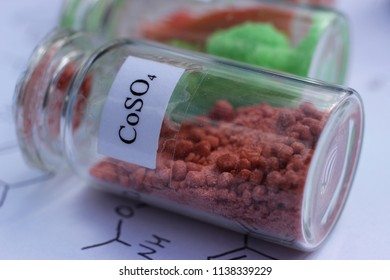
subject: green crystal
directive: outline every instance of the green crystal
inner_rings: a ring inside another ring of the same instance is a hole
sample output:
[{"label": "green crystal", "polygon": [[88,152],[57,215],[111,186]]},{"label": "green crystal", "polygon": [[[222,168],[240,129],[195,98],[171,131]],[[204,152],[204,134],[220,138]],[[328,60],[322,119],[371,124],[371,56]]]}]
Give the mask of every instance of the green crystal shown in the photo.
[{"label": "green crystal", "polygon": [[296,71],[295,74],[303,76],[308,76],[310,67],[312,63],[313,56],[315,52],[319,42],[323,35],[325,30],[331,25],[331,21],[334,20],[334,16],[326,12],[317,14],[313,17],[311,26],[307,34],[301,41],[298,45],[295,50],[295,56],[296,57],[292,58],[291,64],[294,65]]},{"label": "green crystal", "polygon": [[228,29],[216,31],[208,39],[206,45],[206,52],[210,54],[227,58],[255,65],[282,71],[286,71],[289,67],[289,63],[293,54],[294,56],[294,51],[290,46],[286,35],[279,31],[273,26],[267,23],[254,23],[248,22]]},{"label": "green crystal", "polygon": [[181,40],[176,39],[168,42],[169,45],[183,49],[191,50],[196,51],[200,51],[200,47],[194,44],[191,44]]}]

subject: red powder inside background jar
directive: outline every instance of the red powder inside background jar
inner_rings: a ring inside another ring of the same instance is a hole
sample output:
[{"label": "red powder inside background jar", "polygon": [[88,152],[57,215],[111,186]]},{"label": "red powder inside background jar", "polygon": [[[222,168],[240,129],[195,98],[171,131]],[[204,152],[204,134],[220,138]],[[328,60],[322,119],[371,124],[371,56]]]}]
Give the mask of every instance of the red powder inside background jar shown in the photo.
[{"label": "red powder inside background jar", "polygon": [[196,16],[187,11],[177,11],[163,21],[159,22],[157,29],[155,23],[145,24],[140,32],[144,38],[162,42],[179,39],[191,44],[195,44],[203,48],[208,37],[213,33],[218,30],[224,29],[248,22],[255,22],[272,23],[278,29],[287,35],[291,32],[290,27],[291,22],[294,16],[292,12],[288,10],[276,9],[272,7],[264,6],[259,7],[236,8],[216,10],[203,15]]},{"label": "red powder inside background jar", "polygon": [[314,149],[327,118],[326,114],[319,111],[310,103],[305,103],[296,109],[272,107],[266,104],[256,105],[234,109],[232,105],[224,100],[218,100],[207,116],[199,116],[183,123],[178,134],[172,130],[168,120],[164,121],[160,136],[157,158],[157,168],[153,170],[129,163],[125,163],[111,158],[107,158],[92,168],[91,174],[98,179],[159,197],[237,222],[246,228],[290,241],[301,238],[301,210],[303,193],[308,169]]}]

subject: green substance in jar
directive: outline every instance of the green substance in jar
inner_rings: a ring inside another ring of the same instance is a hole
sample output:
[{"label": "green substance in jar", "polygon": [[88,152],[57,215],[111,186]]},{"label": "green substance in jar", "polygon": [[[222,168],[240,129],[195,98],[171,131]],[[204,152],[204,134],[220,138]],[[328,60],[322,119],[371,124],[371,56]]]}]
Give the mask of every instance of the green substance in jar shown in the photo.
[{"label": "green substance in jar", "polygon": [[294,107],[299,105],[301,94],[300,89],[294,88],[287,88],[273,79],[277,76],[267,72],[253,72],[247,73],[238,67],[229,71],[225,71],[220,69],[209,69],[206,74],[195,71],[185,72],[179,81],[172,95],[166,112],[167,115],[172,116],[173,120],[180,121],[193,117],[206,114],[210,111],[217,101],[222,99],[227,101],[236,108],[257,104],[266,103],[275,107]]},{"label": "green substance in jar", "polygon": [[181,40],[177,40],[177,39],[175,40],[171,40],[168,44],[174,47],[177,47],[183,49],[191,50],[196,51],[200,51],[201,49],[200,47],[194,44],[191,44]]},{"label": "green substance in jar", "polygon": [[[312,64],[313,57],[321,39],[324,35],[324,33],[329,26],[331,26],[334,16],[327,13],[318,13],[312,18],[312,22],[311,27],[304,38],[301,40],[295,49],[295,53],[292,59],[290,64],[294,69],[294,73],[298,75],[307,77],[309,74],[310,68]],[[334,66],[329,68],[330,70],[335,68]],[[329,63],[329,61],[326,62]]]},{"label": "green substance in jar", "polygon": [[206,52],[214,55],[232,59],[243,62],[276,70],[286,71],[290,68],[289,64],[294,53],[294,49],[290,45],[287,37],[281,32],[276,29],[273,25],[266,23],[252,23],[248,22],[228,29],[217,31],[209,37],[206,43]]},{"label": "green substance in jar", "polygon": [[312,58],[318,43],[324,30],[329,23],[322,17],[314,17],[312,26],[307,34],[296,47],[290,45],[289,41],[285,34],[278,30],[272,25],[268,23],[253,23],[249,22],[226,29],[217,31],[208,38],[205,48],[207,53],[218,56],[236,60],[258,66],[290,73],[306,77],[308,74]]},{"label": "green substance in jar", "polygon": [[[294,89],[281,88],[272,82],[272,74],[243,76],[239,69],[237,74],[219,71],[215,69],[205,75],[195,73],[186,73],[179,82],[171,99],[170,106],[167,111],[172,112],[178,120],[181,114],[196,116],[207,113],[218,99],[225,99],[235,107],[248,106],[252,104],[266,103],[277,107],[294,106],[301,95]],[[301,54],[295,48],[291,47],[286,36],[269,24],[257,23],[247,23],[225,30],[218,31],[211,35],[206,45],[206,53],[276,70],[293,73],[303,73],[304,66],[297,64],[293,70],[292,65]],[[185,49],[198,50],[197,46],[180,40],[171,40],[169,44]]]},{"label": "green substance in jar", "polygon": [[74,29],[78,30],[78,29],[96,32],[105,32],[111,35],[112,39],[115,35],[118,22],[116,21],[106,23],[105,19],[107,11],[112,10],[114,11],[122,9],[126,3],[126,0],[99,1],[76,0],[67,0],[63,8],[60,20],[60,27]]}]

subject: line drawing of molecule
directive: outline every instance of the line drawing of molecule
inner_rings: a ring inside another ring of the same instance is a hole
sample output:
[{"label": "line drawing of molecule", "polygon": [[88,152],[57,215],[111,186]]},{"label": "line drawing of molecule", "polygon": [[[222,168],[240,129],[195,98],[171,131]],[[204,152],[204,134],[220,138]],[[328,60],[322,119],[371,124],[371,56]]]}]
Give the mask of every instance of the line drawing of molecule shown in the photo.
[{"label": "line drawing of molecule", "polygon": [[[115,237],[106,241],[95,244],[82,247],[81,250],[86,250],[107,245],[116,242],[128,247],[134,246],[133,245],[121,239],[123,219],[128,219],[133,217],[135,213],[132,207],[127,205],[120,205],[115,207],[115,211],[119,218],[116,228],[116,232]],[[158,248],[165,248],[165,243],[170,243],[171,240],[162,237],[156,234],[152,234],[153,240],[145,240],[137,245],[142,248],[142,252],[141,250],[137,252],[137,255],[149,260],[154,259],[150,256],[157,253]],[[136,209],[142,208],[147,206],[147,204],[140,203],[135,206]]]},{"label": "line drawing of molecule", "polygon": [[[81,250],[85,250],[98,247],[109,244],[114,242],[118,242],[126,246],[130,246],[132,245],[128,243],[120,239],[120,238],[122,231],[122,224],[123,220],[120,218],[118,221],[116,228],[116,233],[115,237],[107,241],[88,246],[82,247]],[[115,208],[115,210],[116,214],[123,218],[130,218],[134,216],[134,211],[130,206],[124,205],[120,205]]]},{"label": "line drawing of molecule", "polygon": [[170,243],[171,241],[171,240],[164,238],[161,237],[155,234],[151,235],[156,239],[156,242],[150,241],[151,240],[146,240],[145,243],[149,243],[151,245],[146,245],[142,243],[139,244],[139,246],[143,248],[148,250],[148,252],[138,252],[138,256],[139,255],[146,259],[153,260],[153,258],[148,256],[157,253],[157,250],[152,246],[156,246],[162,248],[162,249],[166,247],[163,244],[162,246],[162,242]]},{"label": "line drawing of molecule", "polygon": [[258,256],[264,259],[276,260],[277,259],[267,254],[261,252],[249,246],[248,245],[248,235],[244,235],[244,246],[219,254],[207,257],[208,260],[222,259],[227,260],[227,259],[232,260],[248,259],[250,255]]},{"label": "line drawing of molecule", "polygon": [[24,187],[35,184],[43,182],[50,179],[54,177],[54,174],[50,173],[46,173],[41,176],[29,179],[15,183],[11,184],[9,184],[1,180],[0,181],[0,208],[4,205],[8,192],[12,189]]},{"label": "line drawing of molecule", "polygon": [[[19,181],[11,183],[5,180],[0,178],[0,209],[4,205],[9,191],[13,189],[25,187],[35,184],[44,182],[54,177],[54,174],[50,172],[43,172],[33,176],[29,178],[25,178]],[[17,143],[11,142],[3,144],[0,148],[0,162],[4,161],[2,156],[8,154],[15,154],[19,151]]]}]

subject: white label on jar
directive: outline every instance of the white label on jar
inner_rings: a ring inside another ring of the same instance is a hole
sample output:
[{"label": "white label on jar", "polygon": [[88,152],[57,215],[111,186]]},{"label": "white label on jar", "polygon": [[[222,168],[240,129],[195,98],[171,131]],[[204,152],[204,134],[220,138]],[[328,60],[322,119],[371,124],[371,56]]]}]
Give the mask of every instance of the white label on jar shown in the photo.
[{"label": "white label on jar", "polygon": [[184,69],[170,65],[144,59],[133,57],[128,57],[121,67],[113,83],[104,105],[100,123],[98,139],[98,153],[128,162],[143,166],[148,168],[155,169],[159,137],[162,123],[169,100],[178,82],[184,71]]}]

